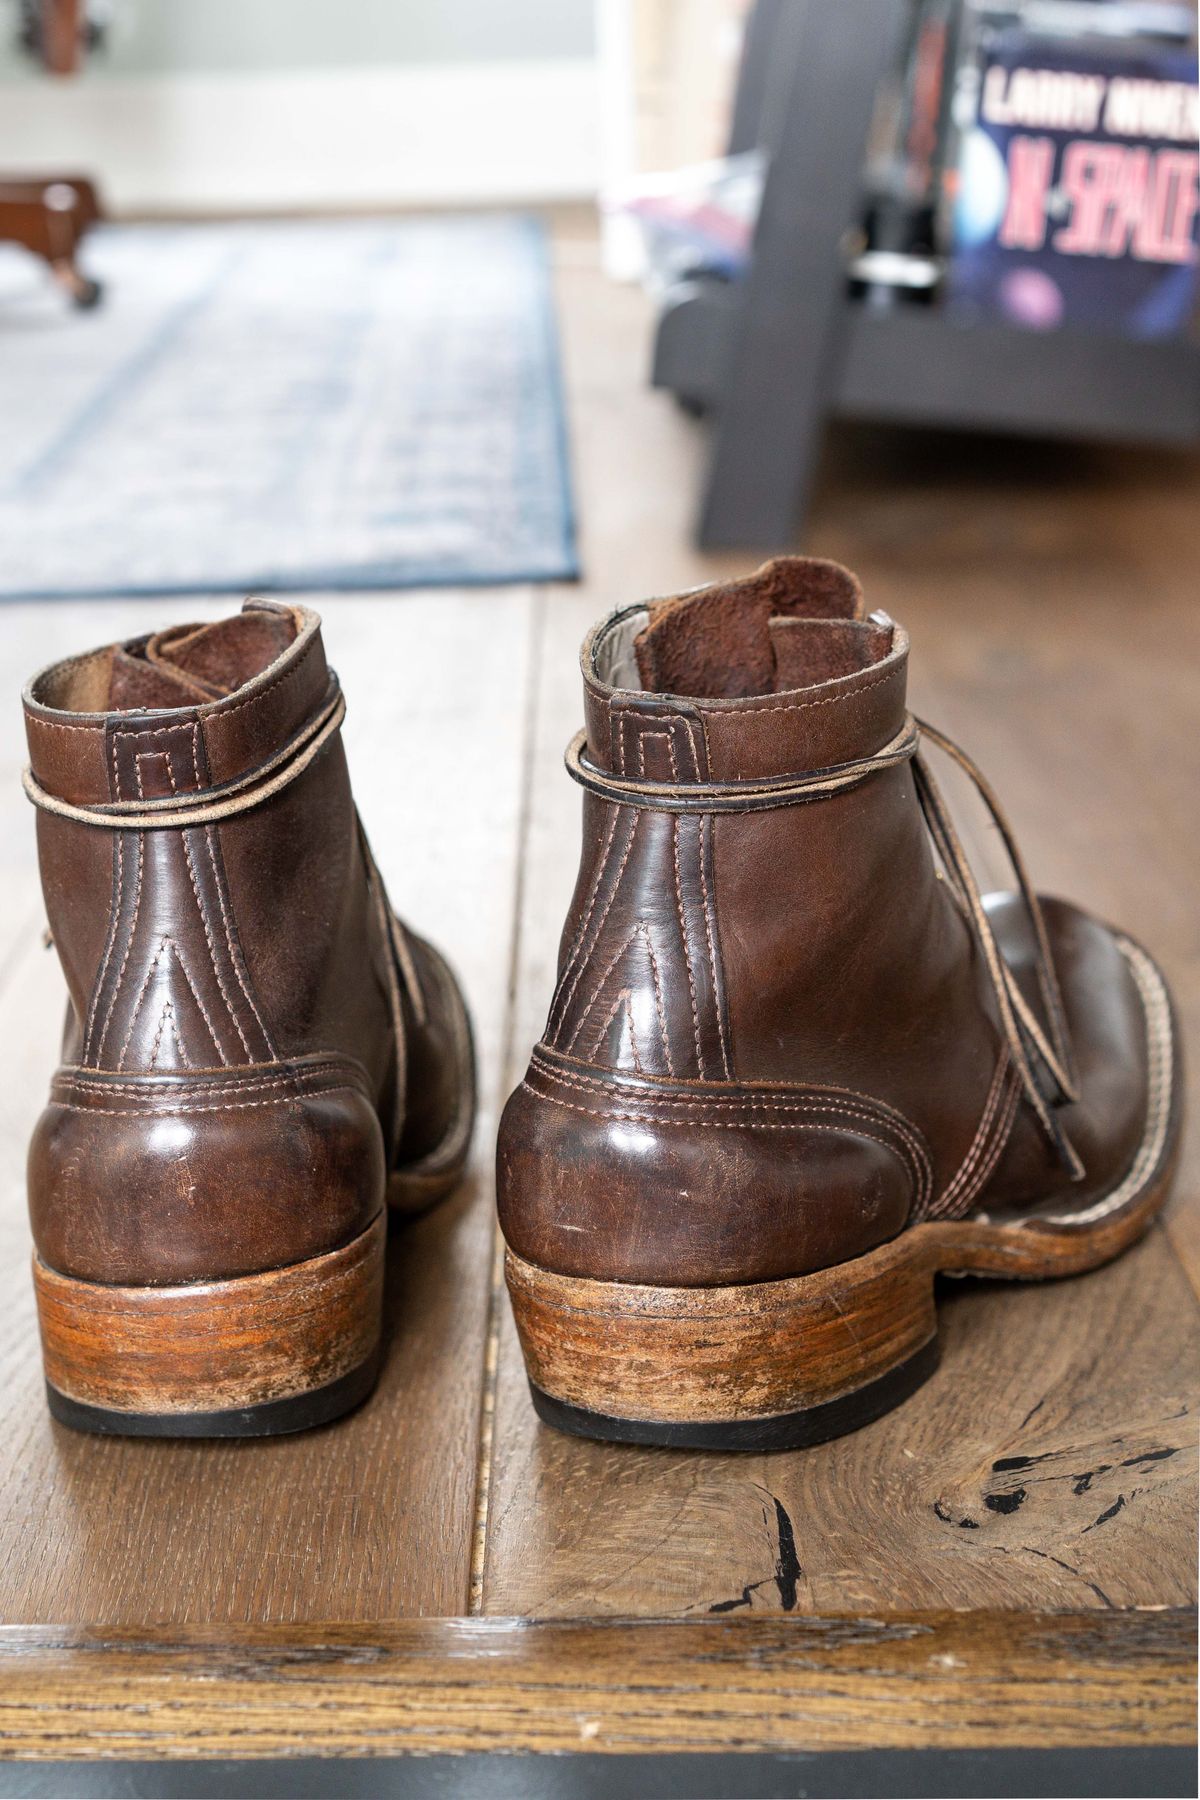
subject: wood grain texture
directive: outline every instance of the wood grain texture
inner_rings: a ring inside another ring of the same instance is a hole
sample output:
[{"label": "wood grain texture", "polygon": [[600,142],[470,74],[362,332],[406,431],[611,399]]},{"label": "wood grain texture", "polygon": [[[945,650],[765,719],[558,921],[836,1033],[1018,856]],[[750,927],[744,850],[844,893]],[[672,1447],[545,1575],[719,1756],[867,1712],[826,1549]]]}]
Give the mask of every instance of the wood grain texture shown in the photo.
[{"label": "wood grain texture", "polygon": [[[6,607],[0,673],[10,704],[0,725],[3,897],[0,915],[0,1035],[8,1047],[0,1093],[0,1410],[6,1453],[0,1465],[0,1621],[98,1623],[382,1618],[463,1612],[467,1602],[492,1224],[491,1160],[512,923],[530,594],[520,588],[500,593],[407,595],[395,601],[318,596],[329,653],[347,692],[346,744],[357,799],[396,910],[445,949],[470,995],[480,1052],[483,1101],[467,1184],[440,1211],[390,1230],[385,1288],[385,1361],[371,1401],[338,1425],[290,1439],[213,1443],[100,1441],[51,1423],[46,1411],[29,1272],[24,1193],[24,1151],[56,1060],[64,996],[55,956],[43,949],[31,811],[20,794],[19,684],[50,658],[172,620],[226,613],[227,603],[180,601]],[[487,805],[449,807],[446,794],[465,794],[482,763],[488,767]]]},{"label": "wood grain texture", "polygon": [[[578,852],[579,798],[560,761],[580,717],[577,644],[593,619],[619,602],[746,570],[750,558],[703,556],[686,547],[705,435],[643,384],[648,322],[643,297],[600,280],[591,228],[559,234],[559,279],[588,577],[578,589],[317,599],[350,705],[345,731],[357,796],[396,909],[445,947],[464,980],[479,1037],[483,1106],[467,1186],[445,1209],[391,1233],[385,1304],[388,1351],[378,1394],[350,1420],[301,1438],[210,1445],[93,1440],[52,1425],[45,1411],[24,1224],[23,1150],[56,1056],[63,994],[53,956],[43,952],[31,816],[19,796],[19,681],[43,662],[150,624],[228,610],[196,602],[6,607],[0,666],[11,702],[0,725],[0,1033],[9,1047],[0,1092],[0,1415],[0,1624],[0,1678],[0,1754],[112,1756],[326,1754],[461,1749],[628,1750],[1184,1742],[1193,1724],[1189,1617],[1193,1580],[1197,1309],[1179,1258],[1200,1270],[1195,1151],[1167,1224],[1109,1270],[1041,1289],[962,1280],[938,1289],[943,1368],[905,1408],[850,1439],[793,1455],[737,1457],[591,1446],[536,1426],[506,1302],[493,1291],[492,1148],[496,1109],[542,1026]],[[1197,745],[1192,724],[1196,464],[1169,458],[836,432],[805,547],[857,565],[869,593],[914,635],[914,700],[974,753],[1005,796],[1040,884],[1089,902],[1143,939],[1167,967],[1187,1024],[1200,1022],[1200,966],[1195,941]],[[476,1450],[489,1355],[496,1357],[495,1406],[477,1604],[489,1614],[544,1615],[546,1623],[443,1617],[466,1611],[478,1481]],[[485,1342],[489,1291],[500,1343]],[[509,966],[518,891],[519,966]]]},{"label": "wood grain texture", "polygon": [[1170,1611],[1150,1614],[932,1615],[741,1621],[542,1624],[500,1619],[409,1622],[367,1630],[342,1626],[202,1631],[165,1639],[130,1631],[95,1634],[33,1630],[0,1635],[0,1756],[61,1758],[65,1748],[99,1758],[278,1755],[301,1748],[309,1756],[486,1751],[816,1751],[868,1746],[921,1748],[1188,1744],[1194,1736],[1195,1659],[1190,1618]]},{"label": "wood grain texture", "polygon": [[[1167,1221],[1117,1265],[1073,1281],[1033,1287],[958,1280],[939,1287],[942,1368],[899,1412],[836,1444],[754,1458],[602,1446],[564,1438],[535,1421],[511,1318],[501,1317],[484,1611],[553,1616],[925,1607],[1108,1608],[1190,1603],[1195,1593],[1195,1427],[1199,1312],[1180,1263],[1200,1271],[1195,1134],[1189,1137]],[[1198,660],[1194,616],[1198,460],[844,429],[834,432],[804,549],[854,566],[868,596],[911,632],[913,706],[961,741],[1000,791],[1040,887],[1076,898],[1130,930],[1165,966],[1187,1028],[1200,1022],[1200,966],[1194,928],[1200,849],[1188,819],[1200,781],[1193,698]],[[568,365],[584,390],[607,368],[610,414],[582,431],[577,449],[584,518],[598,518],[587,593],[546,602],[511,1078],[515,1083],[543,1023],[576,865],[579,800],[559,761],[581,715],[575,659],[584,629],[608,606],[727,574],[731,560],[680,550],[701,438],[658,397],[639,395],[630,297],[592,304],[582,260],[562,274]],[[1009,883],[992,834],[967,808],[964,830],[986,887]]]}]

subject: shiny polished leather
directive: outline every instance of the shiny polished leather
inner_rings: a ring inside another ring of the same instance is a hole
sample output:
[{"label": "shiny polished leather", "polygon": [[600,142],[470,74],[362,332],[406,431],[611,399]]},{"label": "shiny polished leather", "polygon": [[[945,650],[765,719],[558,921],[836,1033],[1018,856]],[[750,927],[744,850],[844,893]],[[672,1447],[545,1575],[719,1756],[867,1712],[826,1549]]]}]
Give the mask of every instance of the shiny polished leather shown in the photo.
[{"label": "shiny polished leather", "polygon": [[[613,801],[606,777],[686,795],[689,786],[765,782],[871,758],[905,729],[908,638],[899,624],[867,611],[855,578],[835,564],[787,557],[749,579],[615,613],[583,645],[586,754],[601,792],[584,792],[582,865],[563,935],[548,1025],[501,1123],[498,1165],[500,1219],[509,1245],[525,1260],[562,1274],[650,1284],[715,1285],[798,1275],[860,1255],[926,1217],[1085,1207],[1128,1170],[1147,1124],[1147,1027],[1135,980],[1112,931],[1065,901],[1045,902],[1046,927],[1077,1063],[1078,1099],[1056,1099],[1055,1114],[1084,1166],[1072,1180],[1021,1090],[977,940],[959,897],[936,864],[910,762],[882,768],[843,790],[794,804],[692,811]],[[1047,1026],[1028,915],[1015,895],[986,901],[993,932],[1031,1010]]]},{"label": "shiny polished leather", "polygon": [[388,919],[355,811],[340,733],[335,730],[299,774],[247,809],[197,826],[111,829],[51,810],[160,802],[251,791],[338,697],[315,612],[269,601],[248,601],[241,614],[209,626],[180,627],[56,664],[34,679],[24,697],[43,886],[50,925],[70,992],[61,1064],[29,1152],[29,1205],[40,1258],[63,1274],[112,1283],[153,1284],[241,1276],[314,1257],[348,1242],[380,1212],[389,1176],[432,1168],[444,1182],[464,1152],[472,1099],[469,1033],[455,978],[435,950]]}]

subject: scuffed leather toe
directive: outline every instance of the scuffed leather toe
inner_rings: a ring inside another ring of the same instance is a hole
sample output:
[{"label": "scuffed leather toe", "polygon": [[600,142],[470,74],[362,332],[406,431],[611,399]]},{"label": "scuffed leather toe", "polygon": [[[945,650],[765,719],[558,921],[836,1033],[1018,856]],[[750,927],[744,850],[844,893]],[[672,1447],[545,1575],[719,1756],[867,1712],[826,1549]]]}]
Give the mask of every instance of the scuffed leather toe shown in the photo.
[{"label": "scuffed leather toe", "polygon": [[[1075,1055],[1079,1097],[1056,1110],[1085,1167],[1085,1178],[1073,1183],[1058,1169],[1049,1143],[1027,1110],[1018,1115],[1005,1151],[979,1203],[988,1213],[1035,1206],[1052,1196],[1055,1208],[1084,1208],[1111,1189],[1132,1164],[1148,1128],[1151,1102],[1148,1007],[1168,1004],[1138,970],[1154,968],[1144,951],[1118,932],[1067,900],[1043,897],[1043,911]],[[1016,894],[989,897],[988,911],[1002,949],[1032,1004],[1038,1000],[1027,917]]]}]

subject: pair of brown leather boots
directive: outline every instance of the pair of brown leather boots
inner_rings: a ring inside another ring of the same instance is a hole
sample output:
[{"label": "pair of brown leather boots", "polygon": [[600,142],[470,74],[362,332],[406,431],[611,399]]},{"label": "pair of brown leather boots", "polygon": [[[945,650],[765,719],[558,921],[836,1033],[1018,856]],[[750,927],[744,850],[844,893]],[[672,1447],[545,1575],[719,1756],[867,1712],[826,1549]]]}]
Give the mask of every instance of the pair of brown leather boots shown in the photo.
[{"label": "pair of brown leather boots", "polygon": [[[585,726],[567,756],[584,793],[583,854],[546,1031],[501,1122],[497,1169],[510,1292],[539,1414],[570,1432],[645,1443],[759,1449],[803,1445],[850,1429],[901,1401],[936,1365],[935,1272],[1044,1277],[1092,1268],[1131,1244],[1163,1202],[1178,1132],[1177,1066],[1169,995],[1144,949],[1065,902],[1037,900],[988,787],[962,754],[906,711],[907,637],[837,565],[796,558],[771,562],[750,579],[615,612],[584,643]],[[352,801],[339,729],[345,707],[312,611],[255,599],[221,623],[173,628],[53,665],[26,690],[25,709],[46,907],[70,993],[63,1059],[29,1153],[34,1268],[51,1411],[63,1422],[114,1433],[215,1436],[289,1431],[336,1417],[367,1394],[378,1366],[387,1207],[411,1214],[448,1193],[466,1162],[475,1101],[467,1010],[446,961],[392,914]],[[1014,863],[1016,891],[982,899],[921,743],[954,756],[991,806]]]}]

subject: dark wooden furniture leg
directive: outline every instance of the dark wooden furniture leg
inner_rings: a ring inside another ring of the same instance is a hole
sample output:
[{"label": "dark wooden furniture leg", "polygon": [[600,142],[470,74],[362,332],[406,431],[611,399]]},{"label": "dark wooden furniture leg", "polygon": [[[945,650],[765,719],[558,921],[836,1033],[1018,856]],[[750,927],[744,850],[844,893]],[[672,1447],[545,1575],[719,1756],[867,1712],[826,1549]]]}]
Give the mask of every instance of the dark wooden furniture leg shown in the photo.
[{"label": "dark wooden furniture leg", "polygon": [[101,299],[101,286],[81,272],[76,261],[77,248],[86,231],[101,214],[94,185],[84,177],[66,176],[51,179],[0,181],[0,239],[17,242],[44,261],[78,308],[90,308]]},{"label": "dark wooden furniture leg", "polygon": [[858,0],[854,6],[831,6],[824,0],[792,0],[776,35],[786,32],[793,77],[771,156],[751,264],[739,300],[739,321],[714,428],[713,447],[699,524],[702,547],[781,546],[791,542],[811,482],[826,406],[835,385],[845,309],[843,239],[854,216],[874,98],[905,12],[905,0]]}]

